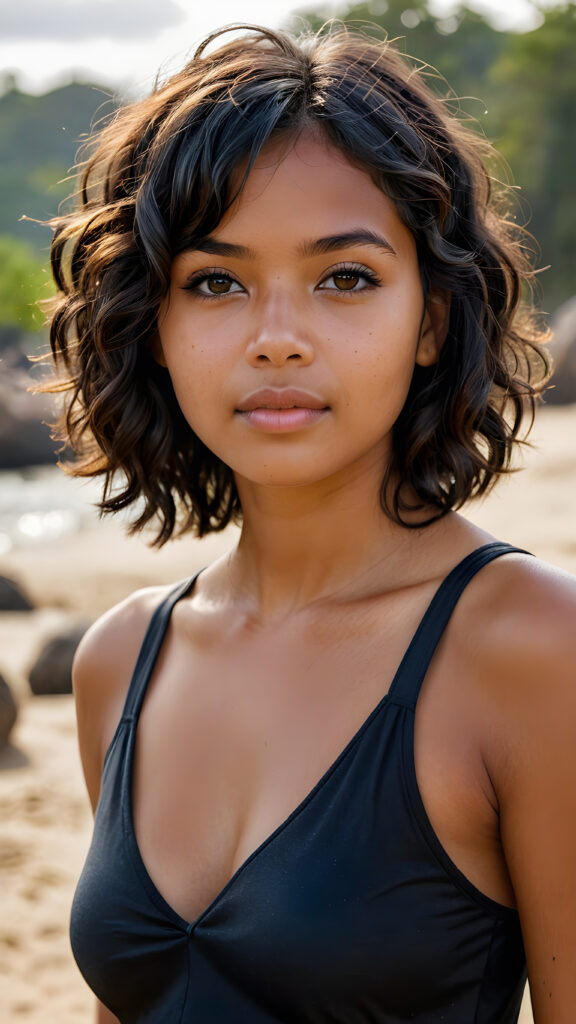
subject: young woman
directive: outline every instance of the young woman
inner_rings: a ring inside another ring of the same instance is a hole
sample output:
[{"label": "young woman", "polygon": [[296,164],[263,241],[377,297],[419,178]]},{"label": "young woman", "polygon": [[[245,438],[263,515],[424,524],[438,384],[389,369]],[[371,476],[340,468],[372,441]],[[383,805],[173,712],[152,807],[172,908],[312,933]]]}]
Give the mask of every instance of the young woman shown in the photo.
[{"label": "young woman", "polygon": [[148,99],[122,111],[104,132],[84,171],[78,209],[57,222],[52,259],[61,295],[52,323],[52,347],[70,393],[65,433],[81,457],[74,472],[105,476],[104,511],[137,505],[136,529],[156,518],[160,544],[179,530],[203,535],[241,518],[241,539],[220,561],[173,587],[140,591],[95,624],[79,647],[74,674],[82,761],[96,817],[93,841],[74,901],[71,938],[79,966],[100,1000],[100,1022],[217,1024],[510,1024],[517,1019],[528,968],[536,1024],[572,1024],[576,1010],[576,585],[573,579],[475,528],[454,510],[506,472],[523,413],[547,376],[535,325],[518,301],[529,272],[518,236],[492,203],[479,140],[458,125],[416,72],[389,45],[339,29],[312,39],[247,27],[241,38],[215,40]]}]

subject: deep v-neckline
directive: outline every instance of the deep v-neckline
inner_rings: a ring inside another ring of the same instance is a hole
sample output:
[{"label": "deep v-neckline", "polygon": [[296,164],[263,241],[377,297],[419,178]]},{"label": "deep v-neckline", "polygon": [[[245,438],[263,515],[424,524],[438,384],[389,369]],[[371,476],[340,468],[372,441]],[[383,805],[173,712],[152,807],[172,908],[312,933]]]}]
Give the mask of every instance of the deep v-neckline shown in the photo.
[{"label": "deep v-neckline", "polygon": [[[339,766],[351,752],[385,705],[391,702],[391,686],[368,715],[351,738],[314,785],[297,805],[256,847],[242,862],[205,908],[191,922],[183,917],[168,901],[163,895],[152,878],[143,858],[135,828],[133,792],[136,734],[138,718],[134,717],[130,722],[131,732],[125,765],[125,790],[123,796],[123,806],[125,818],[125,830],[128,838],[132,856],[147,891],[157,906],[178,926],[190,933],[215,909],[243,872],[304,810],[315,797],[322,790]],[[394,678],[398,676],[399,669]]]},{"label": "deep v-neckline", "polygon": [[[189,920],[182,916],[163,895],[151,876],[144,859],[136,832],[134,809],[134,769],[137,727],[150,680],[168,628],[170,616],[166,621],[152,659],[147,663],[142,695],[134,714],[128,718],[130,733],[124,771],[123,814],[126,834],[133,861],[148,894],[157,907],[175,924],[189,934],[214,910],[252,862],[289,827],[322,790],[339,766],[352,751],[381,711],[391,700],[393,687],[400,676],[406,658],[430,609],[428,605],[388,689],[364,719],[358,728],[322,774],[318,780],[287,816],[270,832],[242,862],[208,904],[194,919]],[[199,572],[181,589],[178,599],[191,595]]]},{"label": "deep v-neckline", "polygon": [[[444,626],[437,631],[431,630],[435,614],[458,574],[478,557],[483,561],[479,567],[501,554],[524,551],[498,542],[493,542],[476,549],[458,563],[440,583],[426,608],[395,672],[389,687],[318,780],[294,808],[256,847],[242,862],[208,904],[192,921],[186,920],[164,897],[148,871],[139,844],[135,827],[133,794],[135,750],[137,726],[149,683],[168,628],[172,610],[177,601],[190,594],[200,573],[196,574],[176,590],[151,657],[145,658],[145,672],[134,712],[125,719],[130,731],[124,767],[122,797],[124,828],[132,858],[144,887],[154,903],[173,923],[190,935],[206,917],[219,906],[225,896],[252,862],[290,826],[322,790],[339,766],[353,750],[385,707],[396,706],[408,713],[413,713],[414,705],[403,692],[402,682],[405,675],[413,666],[413,656],[421,639],[429,650],[421,675],[425,674]],[[466,579],[456,595],[455,604],[468,579]],[[452,602],[445,617],[447,623],[453,607]],[[140,659],[133,675],[138,675]],[[469,578],[477,573],[475,568]]]}]

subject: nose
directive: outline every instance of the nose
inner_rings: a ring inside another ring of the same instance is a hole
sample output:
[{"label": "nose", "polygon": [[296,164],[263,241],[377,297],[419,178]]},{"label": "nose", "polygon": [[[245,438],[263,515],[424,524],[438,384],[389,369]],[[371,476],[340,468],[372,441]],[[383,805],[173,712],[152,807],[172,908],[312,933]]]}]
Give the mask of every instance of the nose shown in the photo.
[{"label": "nose", "polygon": [[269,365],[280,366],[290,361],[307,365],[313,360],[313,346],[303,318],[296,309],[293,297],[287,289],[268,295],[255,312],[249,341],[246,350],[246,358],[251,365]]}]

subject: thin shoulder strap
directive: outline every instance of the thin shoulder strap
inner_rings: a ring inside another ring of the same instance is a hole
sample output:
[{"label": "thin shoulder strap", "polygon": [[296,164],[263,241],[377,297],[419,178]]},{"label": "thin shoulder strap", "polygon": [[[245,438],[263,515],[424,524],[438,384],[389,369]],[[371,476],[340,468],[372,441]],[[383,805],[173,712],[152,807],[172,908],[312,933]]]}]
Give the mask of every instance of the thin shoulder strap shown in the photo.
[{"label": "thin shoulder strap", "polygon": [[124,719],[138,717],[152,672],[168,627],[173,608],[177,602],[191,592],[201,570],[193,576],[176,585],[155,609],[148,625],[129,686],[123,714]]},{"label": "thin shoulder strap", "polygon": [[388,698],[391,702],[415,709],[420,689],[437,646],[458,601],[465,588],[478,571],[495,559],[509,553],[531,554],[529,552],[502,542],[492,542],[477,549],[461,561],[442,582],[426,611],[397,671],[389,691]]}]

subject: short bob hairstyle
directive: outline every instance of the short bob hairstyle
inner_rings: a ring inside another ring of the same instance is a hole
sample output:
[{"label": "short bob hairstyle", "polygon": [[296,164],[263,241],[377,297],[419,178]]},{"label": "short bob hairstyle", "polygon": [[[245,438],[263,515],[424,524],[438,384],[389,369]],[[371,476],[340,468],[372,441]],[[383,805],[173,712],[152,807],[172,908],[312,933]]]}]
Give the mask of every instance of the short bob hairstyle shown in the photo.
[{"label": "short bob hairstyle", "polygon": [[381,504],[387,515],[408,526],[413,509],[425,510],[428,523],[487,490],[501,473],[510,472],[510,460],[526,405],[533,417],[535,398],[547,378],[548,366],[535,316],[520,299],[533,273],[520,232],[495,205],[491,179],[483,159],[488,144],[456,120],[425,83],[422,70],[386,42],[336,24],[327,32],[302,36],[246,25],[238,36],[222,40],[217,32],[204,41],[188,64],[145,99],[121,109],[99,135],[82,169],[75,211],[56,218],[51,260],[58,290],[51,326],[51,346],[56,365],[66,373],[48,387],[69,393],[59,432],[78,458],[67,470],[78,476],[104,475],[101,512],[113,512],[138,502],[132,532],[157,518],[157,545],[191,528],[200,536],[240,518],[241,509],[232,471],[191,430],[178,406],[167,371],[150,354],[160,305],[169,288],[171,263],[183,245],[214,230],[236,196],[231,191],[234,172],[243,160],[249,170],[268,139],[318,130],[353,163],[363,169],[391,200],[416,241],[424,293],[432,286],[451,293],[450,327],[438,363],[429,369],[416,366],[408,397],[395,427],[392,463],[383,469]]}]

